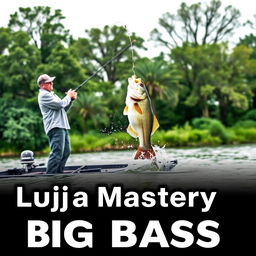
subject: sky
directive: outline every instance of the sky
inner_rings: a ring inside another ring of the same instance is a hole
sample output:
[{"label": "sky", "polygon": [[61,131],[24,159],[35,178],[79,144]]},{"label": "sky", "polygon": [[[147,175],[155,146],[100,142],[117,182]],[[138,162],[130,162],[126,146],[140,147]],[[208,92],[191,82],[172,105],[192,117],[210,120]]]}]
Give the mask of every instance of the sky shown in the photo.
[{"label": "sky", "polygon": [[[61,9],[63,14],[66,18],[64,22],[65,28],[69,29],[71,34],[76,38],[85,36],[84,30],[94,27],[102,28],[105,25],[113,25],[126,26],[129,33],[134,32],[145,40],[148,51],[154,54],[156,50],[154,45],[148,41],[150,37],[150,33],[153,29],[158,27],[158,20],[165,12],[175,13],[182,2],[186,2],[189,5],[194,3],[211,1],[209,0],[137,0],[8,0],[1,6],[0,13],[0,26],[7,26],[10,14],[14,13],[19,7],[48,6],[52,7],[54,9]],[[253,0],[222,0],[222,6],[232,5],[240,10],[242,14],[241,21],[242,22],[248,19],[253,19],[253,15],[256,14],[256,6]],[[242,28],[241,27],[239,34],[241,36],[250,32]],[[237,40],[235,37],[231,40]]]}]

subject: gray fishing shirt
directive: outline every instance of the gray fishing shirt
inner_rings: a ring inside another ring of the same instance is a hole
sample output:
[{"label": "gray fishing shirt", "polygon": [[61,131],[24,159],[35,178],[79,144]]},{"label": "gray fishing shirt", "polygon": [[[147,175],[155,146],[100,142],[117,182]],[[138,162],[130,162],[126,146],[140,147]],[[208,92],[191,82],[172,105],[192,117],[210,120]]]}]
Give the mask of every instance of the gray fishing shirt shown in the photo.
[{"label": "gray fishing shirt", "polygon": [[62,99],[61,99],[55,94],[46,90],[42,89],[39,90],[38,98],[38,102],[43,118],[44,129],[47,135],[51,129],[55,128],[59,128],[70,129],[66,111],[70,108],[72,104],[72,100],[67,96]]}]

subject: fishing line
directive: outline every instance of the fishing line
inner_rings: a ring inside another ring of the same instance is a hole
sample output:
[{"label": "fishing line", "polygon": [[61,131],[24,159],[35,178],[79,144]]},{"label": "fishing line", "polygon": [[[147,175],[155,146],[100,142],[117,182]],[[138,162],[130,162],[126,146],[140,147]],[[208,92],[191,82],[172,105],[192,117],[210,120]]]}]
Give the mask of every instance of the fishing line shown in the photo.
[{"label": "fishing line", "polygon": [[134,47],[133,42],[135,42],[135,40],[132,40],[131,37],[131,31],[130,33],[127,27],[124,23],[118,21],[114,23],[118,26],[122,26],[126,31],[130,42],[131,48],[130,46],[131,50],[131,55],[132,65],[132,69],[133,75],[137,76],[136,75],[135,68]]},{"label": "fishing line", "polygon": [[129,38],[131,46],[131,50],[132,62],[132,71],[134,75],[135,76],[136,76],[135,67],[134,51],[133,41],[132,41],[130,32],[128,30],[126,25],[123,25],[125,29],[127,32],[127,34]]}]

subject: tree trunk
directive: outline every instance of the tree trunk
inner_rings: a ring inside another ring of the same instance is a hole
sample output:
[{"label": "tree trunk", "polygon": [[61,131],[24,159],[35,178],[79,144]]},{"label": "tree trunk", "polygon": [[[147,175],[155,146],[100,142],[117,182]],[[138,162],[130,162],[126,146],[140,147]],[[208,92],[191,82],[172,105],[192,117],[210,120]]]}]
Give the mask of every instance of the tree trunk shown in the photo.
[{"label": "tree trunk", "polygon": [[209,110],[207,104],[203,107],[202,112],[202,116],[206,118],[209,118]]},{"label": "tree trunk", "polygon": [[228,103],[227,97],[222,95],[221,96],[219,100],[219,113],[221,122],[225,125],[227,125],[227,120],[229,108]]},{"label": "tree trunk", "polygon": [[256,90],[254,90],[253,93],[254,95],[252,99],[252,108],[255,109],[256,109]]},{"label": "tree trunk", "polygon": [[207,102],[207,96],[202,96],[202,116],[206,118],[209,118],[209,110]]}]

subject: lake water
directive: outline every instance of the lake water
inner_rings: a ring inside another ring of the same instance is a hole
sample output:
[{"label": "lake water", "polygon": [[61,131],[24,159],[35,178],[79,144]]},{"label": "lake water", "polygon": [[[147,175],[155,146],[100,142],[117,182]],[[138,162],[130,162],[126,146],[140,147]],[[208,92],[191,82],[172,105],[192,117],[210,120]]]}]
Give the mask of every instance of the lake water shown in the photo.
[{"label": "lake water", "polygon": [[[140,190],[141,189],[152,189],[164,185],[171,189],[194,189],[227,190],[235,192],[250,192],[256,190],[256,145],[243,145],[241,146],[231,146],[209,147],[182,149],[169,148],[169,149],[155,147],[157,154],[157,166],[148,160],[133,160],[133,155],[134,151],[113,151],[94,153],[72,154],[68,160],[67,165],[114,163],[128,163],[129,165],[125,171],[120,173],[99,173],[83,174],[66,176],[60,175],[53,177],[37,177],[17,179],[18,178],[0,179],[0,188],[11,188],[18,183],[29,184],[30,189],[34,189],[39,186],[46,187],[55,183],[68,184],[74,188],[81,188],[94,189],[97,184],[106,184],[110,186],[119,184],[130,189]],[[0,158],[0,170],[21,166],[18,158]],[[47,156],[39,157],[35,156],[37,163],[47,163]],[[174,168],[170,170],[170,160],[178,159],[178,165]]]}]

